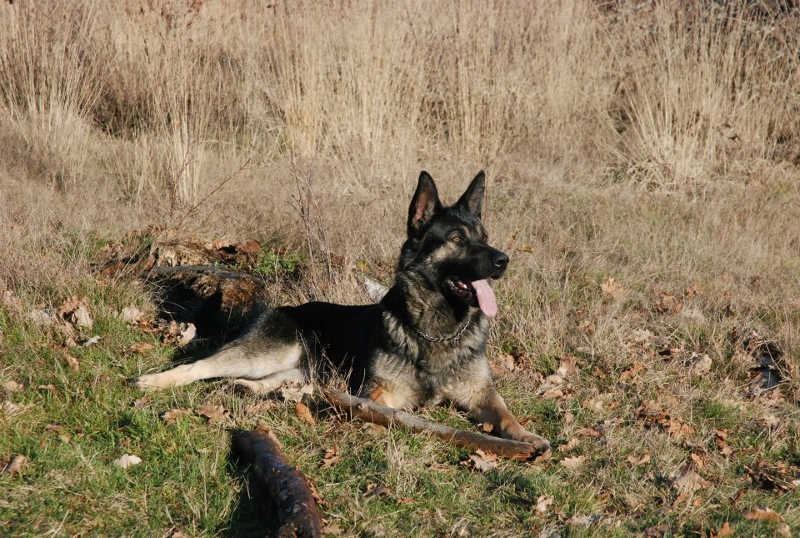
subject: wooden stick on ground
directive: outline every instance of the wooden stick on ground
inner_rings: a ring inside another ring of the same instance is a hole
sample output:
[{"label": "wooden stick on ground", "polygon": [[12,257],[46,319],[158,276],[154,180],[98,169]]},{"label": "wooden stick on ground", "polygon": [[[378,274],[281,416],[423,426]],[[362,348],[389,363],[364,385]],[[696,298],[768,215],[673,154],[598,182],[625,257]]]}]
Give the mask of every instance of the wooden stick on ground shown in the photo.
[{"label": "wooden stick on ground", "polygon": [[369,422],[385,426],[400,425],[414,431],[428,432],[454,445],[474,449],[480,449],[498,455],[515,459],[528,460],[540,455],[534,445],[528,443],[500,438],[475,432],[460,430],[438,423],[427,420],[407,412],[378,404],[371,400],[353,396],[346,393],[330,389],[323,389],[325,396],[332,405],[346,412],[353,417]]},{"label": "wooden stick on ground", "polygon": [[[277,522],[275,535],[279,537],[315,538],[321,536],[321,517],[307,479],[300,471],[287,463],[277,442],[265,434],[257,431],[233,430],[231,434],[232,451],[241,461],[251,464],[251,471],[259,482],[262,489],[277,507]],[[270,510],[266,507],[264,516],[269,515]]]}]

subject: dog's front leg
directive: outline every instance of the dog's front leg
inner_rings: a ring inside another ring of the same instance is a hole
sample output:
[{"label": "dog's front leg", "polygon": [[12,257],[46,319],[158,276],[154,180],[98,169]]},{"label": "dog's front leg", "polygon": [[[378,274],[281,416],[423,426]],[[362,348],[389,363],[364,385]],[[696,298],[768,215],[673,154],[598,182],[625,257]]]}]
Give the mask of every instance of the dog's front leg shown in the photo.
[{"label": "dog's front leg", "polygon": [[466,403],[465,408],[477,422],[492,424],[494,432],[498,433],[501,437],[529,443],[535,446],[540,454],[550,450],[550,442],[544,438],[528,431],[517,421],[508,409],[502,398],[492,385],[477,393]]}]

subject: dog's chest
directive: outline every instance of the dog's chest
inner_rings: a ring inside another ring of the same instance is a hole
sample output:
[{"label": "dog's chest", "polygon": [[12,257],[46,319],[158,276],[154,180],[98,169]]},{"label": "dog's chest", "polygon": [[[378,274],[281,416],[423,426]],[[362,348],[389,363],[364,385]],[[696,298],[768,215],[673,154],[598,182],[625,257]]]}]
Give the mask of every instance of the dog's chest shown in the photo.
[{"label": "dog's chest", "polygon": [[458,388],[471,384],[470,380],[482,375],[481,361],[484,356],[482,350],[463,345],[468,342],[463,342],[457,348],[447,343],[438,343],[425,346],[415,361],[403,360],[397,356],[392,359],[393,367],[386,370],[394,374],[385,380],[386,384],[390,385],[395,393],[407,395],[403,398],[412,407],[437,404],[448,398],[451,394],[459,392]]}]

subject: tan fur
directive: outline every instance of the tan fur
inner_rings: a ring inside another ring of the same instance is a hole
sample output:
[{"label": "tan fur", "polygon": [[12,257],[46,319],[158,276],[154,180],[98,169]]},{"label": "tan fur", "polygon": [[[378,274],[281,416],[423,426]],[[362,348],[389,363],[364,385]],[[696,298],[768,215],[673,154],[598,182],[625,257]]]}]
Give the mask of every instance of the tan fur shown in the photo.
[{"label": "tan fur", "polygon": [[246,380],[260,380],[248,388],[263,387],[256,392],[260,392],[271,384],[276,383],[275,387],[266,392],[277,389],[285,379],[291,378],[295,372],[300,373],[297,367],[303,352],[301,344],[296,343],[288,346],[273,348],[254,354],[246,354],[243,348],[237,346],[224,348],[210,357],[190,364],[181,365],[160,373],[143,375],[134,380],[134,385],[142,389],[160,389],[185,385],[199,380],[223,377],[239,377]]}]

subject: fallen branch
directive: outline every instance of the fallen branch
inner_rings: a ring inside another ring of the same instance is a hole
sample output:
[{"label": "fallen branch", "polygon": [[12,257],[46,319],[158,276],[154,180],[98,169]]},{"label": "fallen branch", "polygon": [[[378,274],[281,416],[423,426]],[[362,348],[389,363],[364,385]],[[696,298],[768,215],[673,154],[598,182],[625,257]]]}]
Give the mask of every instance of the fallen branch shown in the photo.
[{"label": "fallen branch", "polygon": [[329,403],[346,412],[351,416],[369,422],[385,426],[399,425],[414,431],[428,432],[441,439],[456,446],[474,449],[479,449],[502,456],[520,460],[529,460],[541,455],[535,446],[528,443],[500,438],[475,432],[460,430],[435,422],[427,420],[407,412],[378,404],[371,400],[353,396],[346,393],[330,389],[322,389]]},{"label": "fallen branch", "polygon": [[[266,434],[256,431],[234,430],[230,433],[233,453],[242,461],[251,464],[250,470],[258,480],[262,490],[276,505],[277,521],[275,536],[282,537],[313,538],[321,536],[321,517],[307,479],[300,471],[287,463],[277,442]],[[266,505],[263,518],[274,517],[272,507]]]}]

